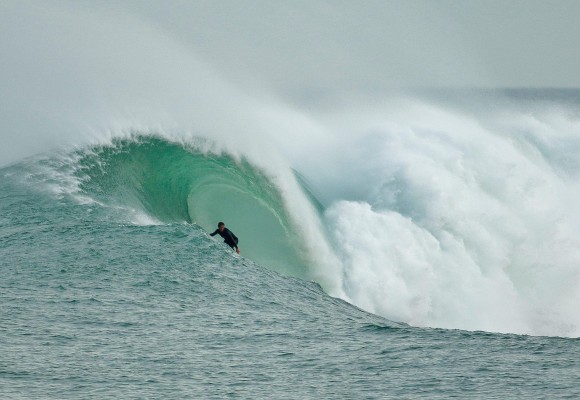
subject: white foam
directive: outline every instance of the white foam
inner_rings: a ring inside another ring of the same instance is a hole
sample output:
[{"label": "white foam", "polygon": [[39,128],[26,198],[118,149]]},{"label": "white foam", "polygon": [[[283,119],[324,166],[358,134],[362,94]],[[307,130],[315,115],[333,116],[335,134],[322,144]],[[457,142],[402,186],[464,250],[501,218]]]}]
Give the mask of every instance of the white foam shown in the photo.
[{"label": "white foam", "polygon": [[[537,122],[517,126],[531,135],[541,135],[545,146],[540,149],[526,137],[518,136],[512,119],[506,133],[484,128],[474,119],[430,106],[416,104],[412,109],[389,119],[377,115],[372,133],[353,131],[348,140],[349,144],[318,164],[330,163],[324,167],[327,188],[335,199],[324,217],[340,255],[345,294],[358,306],[384,316],[418,325],[465,329],[555,335],[580,335],[580,318],[573,308],[580,300],[580,256],[578,252],[580,219],[574,201],[580,193],[580,185],[573,170],[561,160],[562,149],[558,144],[564,136],[570,143],[580,131],[580,126],[566,119],[567,134],[551,123],[560,119],[550,116],[538,127]],[[410,113],[421,117],[420,122],[409,118]]]}]

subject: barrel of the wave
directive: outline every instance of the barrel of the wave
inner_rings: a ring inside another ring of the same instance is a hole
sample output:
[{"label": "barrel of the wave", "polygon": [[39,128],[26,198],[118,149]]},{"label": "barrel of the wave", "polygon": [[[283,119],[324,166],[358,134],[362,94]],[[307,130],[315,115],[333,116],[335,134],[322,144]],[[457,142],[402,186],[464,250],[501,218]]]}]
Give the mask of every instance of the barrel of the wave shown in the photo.
[{"label": "barrel of the wave", "polygon": [[249,160],[222,153],[212,153],[199,149],[197,143],[176,142],[161,136],[137,134],[131,137],[115,138],[109,144],[91,146],[78,152],[73,170],[82,195],[97,201],[122,221],[129,216],[130,222],[166,224],[194,223],[209,232],[213,232],[216,220],[226,221],[244,242],[244,256],[267,268],[293,276],[308,278],[309,270],[302,247],[301,237],[298,233],[285,206],[286,202],[276,184],[267,172],[253,164]]}]

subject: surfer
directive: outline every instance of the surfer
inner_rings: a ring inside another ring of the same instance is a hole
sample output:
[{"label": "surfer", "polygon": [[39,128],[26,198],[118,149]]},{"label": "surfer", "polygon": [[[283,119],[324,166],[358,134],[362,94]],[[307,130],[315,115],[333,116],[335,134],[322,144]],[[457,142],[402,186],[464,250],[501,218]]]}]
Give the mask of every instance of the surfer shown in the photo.
[{"label": "surfer", "polygon": [[218,228],[214,232],[209,235],[213,237],[218,234],[223,238],[225,243],[227,244],[239,254],[241,249],[237,246],[238,242],[238,238],[227,228],[223,222],[218,222]]}]

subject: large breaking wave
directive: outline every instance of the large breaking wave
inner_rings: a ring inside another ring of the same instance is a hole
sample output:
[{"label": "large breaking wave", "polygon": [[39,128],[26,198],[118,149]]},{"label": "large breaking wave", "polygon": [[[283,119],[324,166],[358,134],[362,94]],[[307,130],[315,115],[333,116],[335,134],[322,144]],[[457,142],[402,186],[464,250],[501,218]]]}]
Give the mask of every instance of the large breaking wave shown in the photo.
[{"label": "large breaking wave", "polygon": [[[82,194],[118,210],[146,216],[145,223],[194,223],[209,231],[222,219],[239,235],[244,255],[265,266],[287,274],[318,281],[329,293],[384,317],[417,325],[521,333],[575,336],[579,328],[575,307],[579,299],[580,222],[575,200],[580,194],[579,169],[573,153],[578,147],[575,119],[560,113],[548,113],[540,118],[514,112],[507,121],[497,117],[484,125],[476,117],[417,103],[382,125],[378,116],[372,129],[342,124],[352,132],[323,149],[314,145],[304,151],[311,156],[294,166],[303,174],[257,166],[251,158],[210,150],[205,139],[176,140],[145,134],[120,137],[109,143],[84,148],[76,152],[74,174]],[[423,118],[420,123],[409,119],[415,113]]]},{"label": "large breaking wave", "polygon": [[[0,109],[5,158],[11,162],[50,146],[80,146],[72,164],[82,195],[112,206],[107,209],[144,215],[146,221],[196,223],[209,231],[222,218],[240,236],[243,253],[264,265],[319,282],[327,292],[387,318],[424,326],[567,336],[580,336],[580,319],[576,308],[580,301],[580,213],[577,206],[580,193],[578,91],[522,91],[506,100],[499,90],[480,102],[476,90],[454,94],[444,90],[426,100],[398,96],[368,87],[327,91],[303,86],[291,94],[273,89],[276,84],[240,76],[230,81],[196,49],[141,20],[56,8],[47,19],[45,7],[10,6],[5,18],[27,22],[10,25],[6,38],[19,37],[20,42],[5,40],[7,73],[1,78],[7,89]],[[226,150],[211,152],[189,138],[195,134]],[[116,132],[141,131],[142,137],[130,138]],[[164,132],[161,139],[148,137],[147,132]],[[314,196],[306,195],[302,181],[306,180]]]}]

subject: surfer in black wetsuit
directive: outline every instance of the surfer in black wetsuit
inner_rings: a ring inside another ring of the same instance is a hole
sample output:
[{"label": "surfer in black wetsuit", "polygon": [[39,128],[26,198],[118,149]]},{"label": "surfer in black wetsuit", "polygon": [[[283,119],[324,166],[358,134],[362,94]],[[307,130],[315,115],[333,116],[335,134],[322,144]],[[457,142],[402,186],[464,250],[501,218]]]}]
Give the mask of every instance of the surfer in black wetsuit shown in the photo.
[{"label": "surfer in black wetsuit", "polygon": [[223,238],[225,243],[227,244],[239,254],[241,249],[237,246],[238,242],[238,238],[230,230],[226,228],[224,222],[218,222],[218,228],[214,232],[209,235],[213,237],[218,234]]}]

